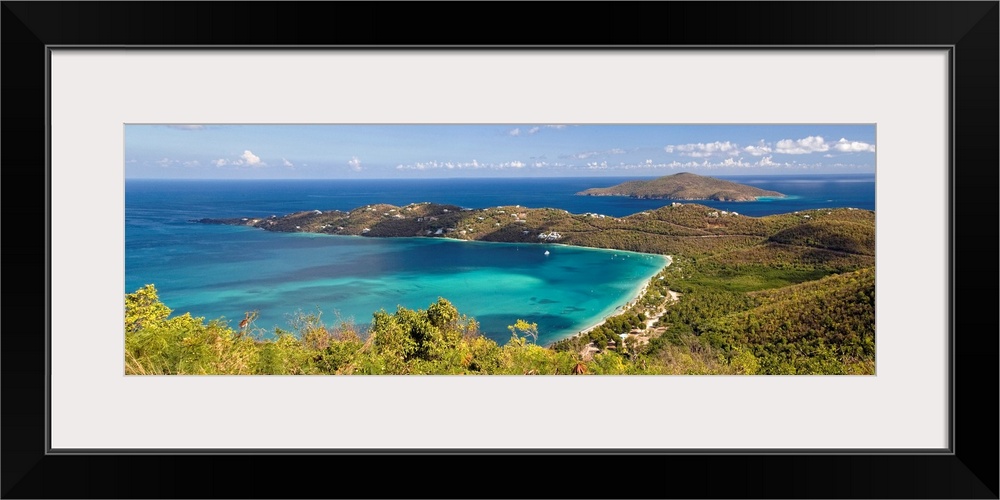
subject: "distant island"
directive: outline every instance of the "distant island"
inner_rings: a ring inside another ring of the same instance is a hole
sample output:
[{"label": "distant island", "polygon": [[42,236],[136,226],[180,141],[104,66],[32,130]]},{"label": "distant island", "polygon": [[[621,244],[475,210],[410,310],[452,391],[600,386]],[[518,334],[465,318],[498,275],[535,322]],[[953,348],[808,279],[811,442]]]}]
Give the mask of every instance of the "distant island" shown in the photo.
[{"label": "distant island", "polygon": [[586,196],[626,196],[645,199],[702,200],[729,201],[755,201],[761,197],[781,197],[786,196],[781,193],[705,176],[684,172],[646,181],[630,181],[606,188],[592,188],[575,194]]}]

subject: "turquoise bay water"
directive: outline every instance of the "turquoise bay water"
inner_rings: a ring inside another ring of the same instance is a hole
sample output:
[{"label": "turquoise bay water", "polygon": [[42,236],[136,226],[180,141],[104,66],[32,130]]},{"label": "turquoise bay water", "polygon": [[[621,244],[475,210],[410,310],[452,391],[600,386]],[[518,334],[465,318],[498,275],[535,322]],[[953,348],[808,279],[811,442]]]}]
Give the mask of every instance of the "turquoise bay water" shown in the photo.
[{"label": "turquoise bay water", "polygon": [[511,336],[506,327],[519,319],[539,323],[539,343],[548,343],[572,334],[614,312],[617,307],[634,298],[642,284],[668,263],[666,257],[626,252],[589,249],[559,245],[485,243],[423,238],[371,238],[293,233],[272,233],[250,228],[191,224],[185,233],[186,244],[152,245],[127,252],[126,290],[132,291],[147,283],[155,283],[163,301],[177,313],[187,312],[210,319],[224,316],[234,325],[246,311],[259,310],[258,326],[271,330],[275,327],[288,328],[288,315],[300,310],[307,313],[321,311],[328,325],[339,317],[363,326],[370,322],[372,313],[382,308],[392,312],[396,307],[425,308],[443,295],[463,313],[477,318],[485,335],[502,343]]},{"label": "turquoise bay water", "polygon": [[[510,337],[506,326],[520,319],[538,323],[541,343],[554,341],[595,323],[635,296],[643,283],[666,264],[666,257],[554,245],[485,243],[421,238],[390,239],[275,233],[250,228],[195,224],[193,218],[282,215],[303,210],[345,210],[372,203],[404,204],[427,201],[479,208],[508,204],[565,209],[573,213],[593,212],[621,216],[669,204],[670,200],[637,200],[621,197],[586,197],[573,194],[588,188],[613,185],[628,179],[606,178],[559,178],[555,179],[489,179],[270,181],[125,181],[125,294],[149,283],[155,284],[163,301],[177,313],[187,312],[210,319],[224,317],[235,325],[247,310],[260,310],[259,327],[287,327],[290,313],[321,311],[329,324],[339,316],[365,326],[378,309],[425,308],[441,295],[454,303],[462,313],[475,317],[487,335],[503,343]],[[875,175],[806,176],[746,176],[731,180],[785,193],[789,197],[749,203],[703,201],[706,205],[754,216],[813,208],[852,207],[875,209]]]}]

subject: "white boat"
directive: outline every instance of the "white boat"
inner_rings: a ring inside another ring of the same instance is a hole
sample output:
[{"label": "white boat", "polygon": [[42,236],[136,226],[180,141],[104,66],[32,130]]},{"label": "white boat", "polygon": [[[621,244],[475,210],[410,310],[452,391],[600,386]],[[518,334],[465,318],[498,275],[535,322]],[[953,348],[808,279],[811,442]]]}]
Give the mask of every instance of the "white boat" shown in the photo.
[{"label": "white boat", "polygon": [[550,253],[547,249],[544,253],[544,255],[550,255]]}]

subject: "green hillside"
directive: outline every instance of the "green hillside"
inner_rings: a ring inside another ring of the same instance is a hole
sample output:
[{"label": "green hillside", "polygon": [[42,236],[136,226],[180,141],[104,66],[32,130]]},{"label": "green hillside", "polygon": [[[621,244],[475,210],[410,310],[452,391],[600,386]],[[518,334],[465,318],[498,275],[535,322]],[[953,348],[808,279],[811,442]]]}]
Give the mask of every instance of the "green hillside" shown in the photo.
[{"label": "green hillside", "polygon": [[853,272],[831,276],[815,281],[750,294],[758,305],[748,310],[729,314],[708,323],[702,327],[700,334],[710,344],[729,354],[734,349],[747,349],[759,360],[759,373],[784,374],[807,373],[847,373],[855,370],[867,373],[874,372],[875,328],[875,275],[873,267]]}]

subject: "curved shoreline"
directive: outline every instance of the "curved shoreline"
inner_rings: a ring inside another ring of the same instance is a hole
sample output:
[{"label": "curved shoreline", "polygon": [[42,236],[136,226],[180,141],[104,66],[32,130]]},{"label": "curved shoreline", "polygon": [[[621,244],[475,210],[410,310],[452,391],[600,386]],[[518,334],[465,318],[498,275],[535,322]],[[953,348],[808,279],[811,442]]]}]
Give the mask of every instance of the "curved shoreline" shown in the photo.
[{"label": "curved shoreline", "polygon": [[[673,260],[670,255],[609,248],[593,247],[554,242],[502,242],[460,239],[447,236],[436,238],[431,238],[423,236],[396,236],[392,237],[378,237],[378,239],[391,240],[406,240],[419,239],[428,241],[432,244],[452,242],[462,242],[472,245],[536,246],[545,247],[560,247],[591,250],[611,254],[627,254],[639,256],[654,256],[666,258],[666,263],[634,289],[632,298],[617,306],[595,323],[581,330],[548,341],[542,346],[547,348],[560,341],[586,334],[605,323],[608,319],[625,313],[629,304],[634,304],[643,298],[647,292],[652,279],[672,264]],[[284,234],[332,237],[369,238],[362,235],[347,235],[306,232]]]},{"label": "curved shoreline", "polygon": [[585,335],[605,323],[609,319],[627,312],[629,304],[635,304],[645,296],[654,277],[663,271],[672,264],[672,257],[669,255],[661,255],[667,259],[667,263],[649,278],[645,280],[639,288],[635,297],[628,301],[623,305],[617,306],[612,313],[605,316],[599,321],[573,334],[553,340],[548,342],[544,347],[549,348],[556,343],[568,339]]}]

